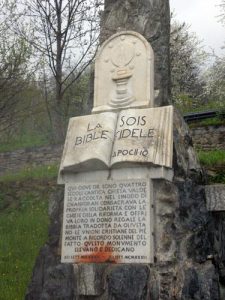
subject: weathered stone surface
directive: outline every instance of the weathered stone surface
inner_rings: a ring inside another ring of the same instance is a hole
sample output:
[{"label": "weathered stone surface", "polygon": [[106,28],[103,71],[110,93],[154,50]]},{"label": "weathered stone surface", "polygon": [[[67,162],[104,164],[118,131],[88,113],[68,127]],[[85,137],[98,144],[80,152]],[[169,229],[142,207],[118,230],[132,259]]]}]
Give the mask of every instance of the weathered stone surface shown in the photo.
[{"label": "weathered stone surface", "polygon": [[[114,145],[112,153],[112,163],[117,164],[121,162],[151,163],[154,165],[159,165],[172,168],[173,144],[173,106],[165,106],[163,107],[140,109],[130,109],[125,111],[121,111],[118,120]],[[124,151],[128,151],[128,155],[120,155],[120,150]],[[140,150],[137,155],[133,155],[136,148]],[[128,137],[123,139],[123,134]],[[127,132],[129,132],[130,136],[127,136]],[[141,149],[143,154],[140,155]]]},{"label": "weathered stone surface", "polygon": [[220,296],[219,291],[218,278],[216,274],[214,266],[210,263],[209,263],[199,270],[197,270],[194,268],[190,268],[185,271],[184,286],[182,292],[181,299],[183,300],[196,299],[213,300],[217,300],[221,299]]},{"label": "weathered stone surface", "polygon": [[74,282],[74,274],[72,265],[66,265],[60,263],[60,238],[62,218],[63,202],[63,190],[62,187],[59,191],[59,188],[56,193],[52,195],[50,202],[50,210],[49,208],[51,222],[49,229],[49,238],[48,242],[42,248],[36,261],[33,273],[31,282],[29,285],[25,298],[27,300],[34,300],[38,299],[47,300],[52,300],[61,299],[70,300],[74,299],[74,289],[75,291]]},{"label": "weathered stone surface", "polygon": [[60,173],[64,171],[64,169],[75,172],[86,169],[87,170],[94,170],[103,169],[110,164],[110,156],[112,149],[116,126],[117,118],[117,114],[112,112],[107,112],[99,114],[71,118],[69,122],[65,144],[60,167]]},{"label": "weathered stone surface", "polygon": [[101,38],[102,42],[108,38],[118,30],[133,30],[143,35],[150,43],[153,49],[155,58],[155,81],[154,85],[156,90],[159,90],[159,94],[155,100],[156,106],[164,105],[168,104],[170,91],[169,90],[170,76],[169,65],[169,45],[170,23],[170,19],[169,0],[144,0],[140,1],[128,0],[124,1],[118,0],[105,0],[105,10],[102,16],[102,25]]},{"label": "weathered stone surface", "polygon": [[77,274],[77,282],[78,294],[82,296],[99,296],[103,294],[105,289],[105,277],[101,275],[103,274],[107,271],[108,265],[106,264],[81,264],[77,265],[74,265],[75,274]]},{"label": "weathered stone surface", "polygon": [[209,126],[195,127],[191,128],[191,134],[195,148],[202,150],[208,150],[206,151],[217,149],[225,149],[225,126],[223,125],[216,125],[214,126]]},{"label": "weathered stone surface", "polygon": [[113,300],[141,300],[148,299],[148,293],[147,284],[149,276],[149,269],[147,266],[129,265],[129,266],[126,265],[122,266],[118,266],[112,269],[111,273],[108,276],[108,284],[109,294],[108,299]]},{"label": "weathered stone surface", "polygon": [[125,162],[127,166],[134,163],[144,163],[148,165],[164,166],[172,169],[173,141],[173,106],[165,106],[163,107],[140,109],[131,109],[123,110],[118,113],[112,112],[108,112],[80,117],[75,117],[70,119],[62,158],[60,168],[58,183],[64,183],[63,175],[67,173],[80,173],[86,171],[93,171],[111,168],[123,168]]},{"label": "weathered stone surface", "polygon": [[179,200],[178,196],[178,191],[176,187],[173,183],[163,180],[154,180],[154,192],[155,200],[154,198],[155,218],[155,228],[154,232],[155,238],[155,260],[160,262],[164,262],[173,261],[176,256],[177,251],[176,240],[176,234],[177,234],[175,225],[176,211],[178,207]]},{"label": "weathered stone surface", "polygon": [[[225,283],[225,244],[224,233],[225,223],[224,213],[209,213],[206,208],[204,188],[202,186],[202,173],[193,150],[187,127],[179,116],[175,113],[174,124],[174,154],[178,161],[174,162],[175,170],[175,176],[173,182],[162,179],[153,179],[155,222],[155,256],[154,263],[147,267],[138,265],[119,265],[105,264],[92,267],[79,266],[72,270],[69,265],[62,266],[60,262],[60,234],[63,196],[59,193],[51,202],[51,213],[52,217],[49,242],[44,246],[36,263],[31,283],[27,293],[27,299],[78,299],[87,300],[93,297],[97,300],[115,299],[139,299],[164,300],[179,299],[188,300],[194,299],[198,300],[203,299],[222,299]],[[58,285],[61,281],[61,290],[59,291]],[[52,286],[54,287],[54,297]]]},{"label": "weathered stone surface", "polygon": [[185,299],[198,299],[199,297],[199,285],[197,272],[193,269],[188,269],[185,273],[185,284],[182,291],[182,298]]},{"label": "weathered stone surface", "polygon": [[63,201],[64,191],[62,187],[60,187],[56,192],[51,194],[51,196],[49,200],[49,211],[48,211],[50,219],[49,231],[48,236],[49,236],[48,243],[47,243],[57,255],[60,254],[61,249],[59,248],[61,243],[61,233],[63,214]]},{"label": "weathered stone surface", "polygon": [[38,300],[36,299],[45,300],[59,300],[61,299],[70,300],[74,299],[74,277],[73,266],[71,265],[60,264],[60,261],[52,250],[47,244],[41,250],[38,258],[36,262],[32,279],[25,297],[26,300]]},{"label": "weathered stone surface", "polygon": [[211,185],[205,186],[206,199],[207,203],[207,209],[210,211],[225,211],[225,185],[224,185],[220,184],[222,185]]},{"label": "weathered stone surface", "polygon": [[174,167],[176,180],[183,180],[186,178],[195,177],[191,179],[195,181],[198,180],[202,183],[202,170],[198,161],[193,147],[193,143],[190,134],[187,124],[183,121],[182,117],[177,111],[174,115],[174,135],[173,133],[174,146],[173,165]]},{"label": "weathered stone surface", "polygon": [[225,240],[224,236],[225,228],[225,212],[212,212],[213,222],[212,221],[211,232],[211,239],[213,244],[214,256],[214,262],[219,278],[220,286],[221,298],[219,299],[224,299],[225,293]]}]

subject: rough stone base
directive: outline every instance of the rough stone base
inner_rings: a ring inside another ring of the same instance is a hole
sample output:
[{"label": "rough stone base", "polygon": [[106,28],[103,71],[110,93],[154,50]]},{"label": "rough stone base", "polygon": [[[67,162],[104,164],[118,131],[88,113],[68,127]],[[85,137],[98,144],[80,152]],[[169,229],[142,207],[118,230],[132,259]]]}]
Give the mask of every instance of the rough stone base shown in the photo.
[{"label": "rough stone base", "polygon": [[172,182],[162,179],[153,181],[155,209],[155,256],[153,265],[114,264],[72,265],[60,263],[60,234],[62,222],[63,191],[57,192],[50,202],[50,209],[51,223],[49,231],[49,240],[42,248],[35,265],[31,282],[28,288],[25,299],[46,300],[80,299],[87,300],[93,299],[128,300],[142,300],[146,299],[156,300],[160,299],[165,300],[179,299],[186,300],[194,299],[215,300],[224,299],[225,277],[225,265],[224,212],[216,213],[208,212],[206,207],[205,192],[202,186],[204,177],[196,159],[187,127],[180,116],[176,112],[174,120],[174,178]]}]

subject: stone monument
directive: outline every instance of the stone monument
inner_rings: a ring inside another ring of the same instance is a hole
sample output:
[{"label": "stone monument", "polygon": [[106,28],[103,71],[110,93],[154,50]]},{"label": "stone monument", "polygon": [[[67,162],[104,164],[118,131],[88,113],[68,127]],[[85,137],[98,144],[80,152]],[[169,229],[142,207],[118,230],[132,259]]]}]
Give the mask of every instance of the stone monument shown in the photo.
[{"label": "stone monument", "polygon": [[[170,106],[157,107],[168,102],[166,97],[168,90],[161,79],[166,76],[163,70],[159,81],[159,53],[157,53],[157,73],[153,74],[153,52],[145,39],[136,32],[121,32],[111,35],[99,52],[96,63],[95,98],[92,115],[74,118],[70,120],[58,177],[58,182],[65,185],[64,198],[61,190],[50,202],[51,222],[48,241],[41,249],[25,299],[48,299],[144,300],[199,299],[212,300],[223,299],[224,279],[224,243],[215,219],[207,209],[202,172],[195,155],[187,127],[179,113]],[[122,22],[123,16],[129,24],[131,20],[127,13],[131,6],[139,6],[139,1],[128,0],[122,3],[124,14],[118,19]],[[167,1],[150,1],[144,0],[141,9],[146,9],[146,16],[150,5],[155,7],[161,3],[164,9]],[[116,15],[107,10],[104,18],[107,25],[112,23]],[[106,7],[112,7],[112,12],[122,1],[106,0]],[[160,91],[158,96],[154,99],[153,75],[157,76],[156,82]],[[138,19],[139,29],[147,26],[143,20]],[[156,25],[154,38],[161,27]],[[221,217],[219,225],[223,228],[224,221]],[[216,239],[212,239],[212,233],[216,231]],[[138,67],[142,65],[143,75]]]},{"label": "stone monument", "polygon": [[171,181],[173,174],[172,168],[173,122],[173,106],[154,107],[153,94],[154,89],[153,80],[153,52],[150,45],[140,34],[130,31],[117,33],[104,43],[96,58],[94,115],[85,116],[72,118],[69,123],[59,174],[58,182],[65,185],[65,197],[62,242],[62,263],[152,263],[154,259],[154,199],[152,185],[152,178],[165,178]]}]

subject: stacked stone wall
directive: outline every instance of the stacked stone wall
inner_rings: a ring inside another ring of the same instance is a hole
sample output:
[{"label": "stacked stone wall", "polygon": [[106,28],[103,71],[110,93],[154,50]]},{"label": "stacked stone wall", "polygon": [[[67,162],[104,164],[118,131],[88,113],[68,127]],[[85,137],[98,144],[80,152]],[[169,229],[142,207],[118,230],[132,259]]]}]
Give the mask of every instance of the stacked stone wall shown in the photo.
[{"label": "stacked stone wall", "polygon": [[28,148],[16,150],[12,152],[6,152],[0,153],[0,176],[8,172],[15,172],[28,167],[34,166],[49,165],[56,163],[59,163],[62,153],[63,145],[52,145],[50,146],[41,147],[33,148]]},{"label": "stacked stone wall", "polygon": [[195,148],[198,149],[206,150],[221,149],[225,149],[225,126],[203,126],[205,127],[201,127],[191,128],[191,134]]}]

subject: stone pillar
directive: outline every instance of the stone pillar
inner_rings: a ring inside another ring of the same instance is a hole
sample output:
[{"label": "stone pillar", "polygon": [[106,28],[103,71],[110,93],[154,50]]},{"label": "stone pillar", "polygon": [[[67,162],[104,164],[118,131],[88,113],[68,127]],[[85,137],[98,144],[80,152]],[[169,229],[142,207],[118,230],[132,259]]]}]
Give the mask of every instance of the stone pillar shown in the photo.
[{"label": "stone pillar", "polygon": [[155,78],[154,82],[156,93],[155,106],[163,106],[169,104],[170,90],[170,75],[169,52],[170,22],[170,15],[169,0],[123,0],[125,1],[117,0],[105,0],[105,9],[102,16],[101,35],[101,43],[103,42],[113,34],[119,30],[133,30],[143,35],[151,45],[153,49],[155,58]]}]

